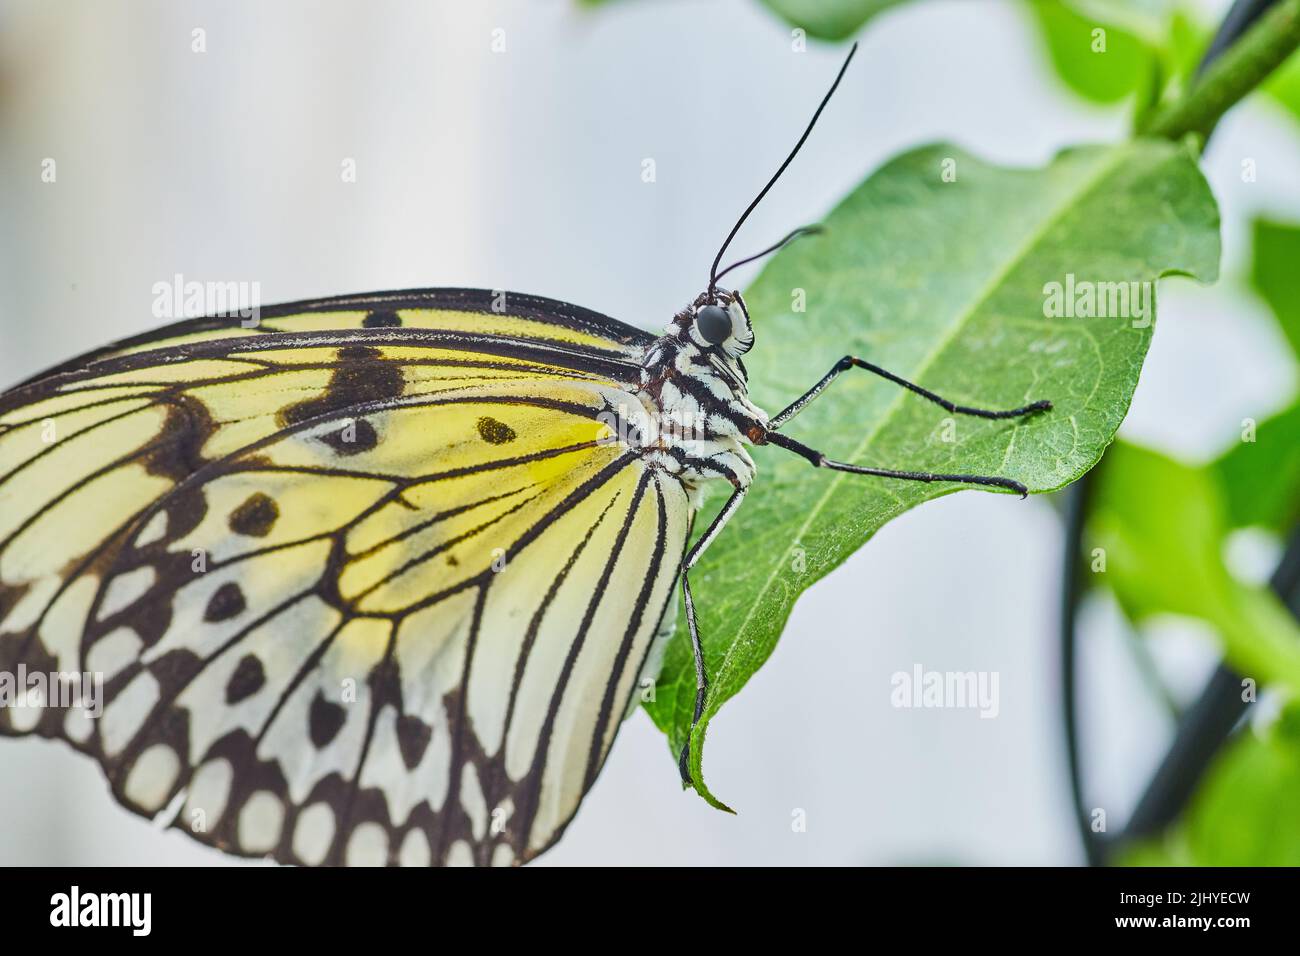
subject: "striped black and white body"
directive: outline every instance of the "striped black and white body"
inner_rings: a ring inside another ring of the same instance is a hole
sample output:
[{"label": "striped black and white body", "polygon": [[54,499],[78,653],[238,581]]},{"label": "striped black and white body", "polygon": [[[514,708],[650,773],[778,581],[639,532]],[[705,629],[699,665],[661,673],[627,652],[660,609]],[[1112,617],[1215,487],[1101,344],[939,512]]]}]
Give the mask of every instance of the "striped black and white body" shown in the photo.
[{"label": "striped black and white body", "polygon": [[717,294],[717,305],[725,310],[732,327],[729,337],[718,344],[700,338],[696,323],[697,311],[709,303],[704,295],[672,319],[664,333],[646,353],[637,396],[653,422],[644,426],[653,438],[639,447],[649,462],[678,477],[693,494],[703,482],[722,479],[743,490],[755,478],[755,465],[745,446],[760,440],[767,430],[767,415],[748,398],[747,374],[740,356],[754,345],[753,331],[740,294],[735,292]]}]

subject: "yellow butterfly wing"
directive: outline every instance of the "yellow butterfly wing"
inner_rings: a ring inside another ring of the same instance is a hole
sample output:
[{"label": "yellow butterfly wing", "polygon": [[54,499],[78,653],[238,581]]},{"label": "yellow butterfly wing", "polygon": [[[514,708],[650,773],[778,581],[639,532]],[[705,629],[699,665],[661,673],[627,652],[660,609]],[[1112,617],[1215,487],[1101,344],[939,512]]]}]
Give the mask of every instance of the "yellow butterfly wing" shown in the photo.
[{"label": "yellow butterfly wing", "polygon": [[670,605],[691,518],[684,488],[618,442],[601,417],[633,399],[648,335],[607,318],[548,300],[467,290],[433,290],[302,303],[265,310],[256,329],[219,319],[186,322],[74,361],[0,396],[0,671],[103,676],[98,717],[52,682],[47,697],[0,709],[0,733],[61,737],[100,761],[120,802],[146,816],[180,808],[171,825],[228,851],[298,863],[509,863],[528,859],[557,840],[605,759]]}]

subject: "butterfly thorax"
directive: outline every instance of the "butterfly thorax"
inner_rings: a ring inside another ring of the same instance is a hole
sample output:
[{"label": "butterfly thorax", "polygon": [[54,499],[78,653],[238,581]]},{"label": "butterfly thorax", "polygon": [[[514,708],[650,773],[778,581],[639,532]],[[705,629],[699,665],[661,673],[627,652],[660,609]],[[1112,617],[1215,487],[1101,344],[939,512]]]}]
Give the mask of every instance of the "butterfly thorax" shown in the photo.
[{"label": "butterfly thorax", "polygon": [[647,460],[678,476],[691,489],[707,479],[724,479],[742,488],[752,480],[756,466],[744,446],[762,441],[768,416],[750,401],[747,390],[747,375],[740,355],[752,345],[753,334],[738,293],[721,293],[712,298],[724,308],[732,325],[724,341],[709,341],[700,334],[699,313],[709,302],[704,295],[674,317],[664,332],[646,351],[637,397],[644,408],[627,444],[642,450]]}]

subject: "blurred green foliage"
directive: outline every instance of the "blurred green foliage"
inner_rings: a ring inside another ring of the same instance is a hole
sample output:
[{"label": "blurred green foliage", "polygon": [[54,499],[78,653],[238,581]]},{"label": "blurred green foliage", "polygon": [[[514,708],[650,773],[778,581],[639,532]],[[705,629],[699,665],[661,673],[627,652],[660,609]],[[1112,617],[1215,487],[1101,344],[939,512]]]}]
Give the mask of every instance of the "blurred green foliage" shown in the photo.
[{"label": "blurred green foliage", "polygon": [[1037,2],[1030,5],[1055,71],[1073,90],[1091,101],[1109,104],[1124,100],[1140,88],[1150,85],[1156,79],[1147,41],[1129,30],[1117,26],[1101,27],[1096,21],[1077,12],[1072,6],[1059,2]]},{"label": "blurred green foliage", "polygon": [[1271,308],[1295,355],[1300,359],[1300,276],[1296,275],[1300,267],[1300,226],[1261,219],[1255,219],[1253,226],[1253,262],[1250,279],[1253,287]]},{"label": "blurred green foliage", "polygon": [[[1193,72],[1211,34],[1193,0],[1023,0],[1058,75],[1075,93],[1098,104],[1114,104],[1134,97],[1136,120],[1145,116],[1156,103],[1179,94]],[[811,38],[835,42],[849,39],[879,14],[910,0],[760,0],[768,8],[792,26],[804,29]],[[1294,58],[1265,82],[1262,90],[1300,121],[1300,60]]]},{"label": "blurred green foliage", "polygon": [[793,26],[803,29],[812,38],[830,41],[844,40],[856,33],[867,21],[888,8],[898,5],[908,0],[761,0],[766,6]]},{"label": "blurred green foliage", "polygon": [[[1095,103],[1112,104],[1133,96],[1135,119],[1139,121],[1158,103],[1181,94],[1208,44],[1212,30],[1199,19],[1197,5],[1187,0],[1141,0],[1135,3],[1118,0],[1029,0],[1028,4],[1050,58],[1061,80],[1078,95]],[[1261,91],[1300,121],[1300,59],[1294,56],[1263,84]],[[1105,31],[1105,50],[1096,50],[1096,30]]]},{"label": "blurred green foliage", "polygon": [[1300,814],[1296,808],[1300,786],[1300,711],[1288,707],[1275,722],[1239,734],[1222,752],[1211,774],[1205,779],[1182,821],[1160,837],[1124,851],[1118,862],[1136,866],[1300,866]]},{"label": "blurred green foliage", "polygon": [[1280,719],[1258,733],[1244,733],[1223,753],[1213,775],[1209,777],[1191,807],[1184,833],[1190,863],[1205,865],[1300,866],[1300,754],[1300,716],[1294,711],[1285,711]]},{"label": "blurred green foliage", "polygon": [[1270,589],[1236,580],[1224,562],[1224,550],[1232,527],[1218,468],[1186,465],[1154,451],[1120,441],[1111,447],[1099,471],[1086,541],[1089,548],[1104,549],[1105,571],[1094,576],[1097,585],[1109,587],[1128,617],[1139,624],[1164,613],[1195,617],[1209,623],[1222,638],[1227,659],[1239,672],[1260,682],[1287,687],[1300,695],[1300,626]]},{"label": "blurred green foliage", "polygon": [[[1283,534],[1300,522],[1300,396],[1289,407],[1257,423],[1253,442],[1240,442],[1224,453],[1215,464],[1226,493],[1230,521],[1235,527],[1258,526]],[[1254,290],[1270,306],[1281,333],[1289,345],[1300,369],[1300,227],[1258,218],[1253,223],[1252,261],[1249,279]]]},{"label": "blurred green foliage", "polygon": [[1224,493],[1229,527],[1259,526],[1282,534],[1293,527],[1300,518],[1300,402],[1254,425],[1254,440],[1235,443],[1212,464]]},{"label": "blurred green foliage", "polygon": [[[1136,626],[1160,614],[1186,615],[1206,621],[1221,638],[1225,656],[1238,672],[1296,695],[1300,688],[1300,625],[1271,590],[1235,579],[1225,560],[1229,536],[1245,526],[1264,530],[1283,540],[1300,521],[1300,396],[1291,396],[1289,406],[1258,422],[1244,421],[1241,436],[1213,462],[1193,466],[1121,441],[1111,448],[1100,467],[1088,527],[1088,546],[1107,550],[1107,570],[1092,579],[1097,586],[1107,587]],[[1219,756],[1181,820],[1161,839],[1129,850],[1122,860],[1132,865],[1300,865],[1300,717],[1285,709],[1282,718],[1237,736]],[[1047,53],[1064,84],[1089,102],[1112,104],[1131,99],[1135,126],[1159,103],[1179,94],[1186,86],[1211,36],[1182,2],[1153,2],[1143,5],[1148,17],[1137,23],[1128,4],[1063,0],[1031,4]],[[1252,224],[1252,259],[1248,274],[1236,278],[1246,296],[1248,286],[1269,306],[1293,356],[1300,360],[1300,226],[1260,218]],[[1300,58],[1294,55],[1261,86],[1262,92],[1300,121]],[[1097,29],[1105,30],[1109,44],[1104,54],[1092,49]]]}]

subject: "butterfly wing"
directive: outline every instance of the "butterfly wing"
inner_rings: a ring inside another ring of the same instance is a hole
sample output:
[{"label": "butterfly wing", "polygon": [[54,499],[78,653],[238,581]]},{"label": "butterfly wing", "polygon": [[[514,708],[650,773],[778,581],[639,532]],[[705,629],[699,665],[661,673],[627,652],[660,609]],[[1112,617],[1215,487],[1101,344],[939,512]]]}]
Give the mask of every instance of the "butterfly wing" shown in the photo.
[{"label": "butterfly wing", "polygon": [[[64,675],[0,714],[0,732],[61,737],[100,761],[120,802],[147,816],[180,806],[172,825],[224,850],[296,863],[500,863],[526,860],[557,840],[604,761],[668,608],[687,536],[691,508],[681,485],[615,441],[601,416],[631,401],[648,335],[601,316],[548,300],[459,289],[308,302],[264,311],[257,329],[233,328],[229,319],[186,322],[60,367],[0,397],[0,671]],[[73,674],[103,675],[102,693],[78,698]]]}]

